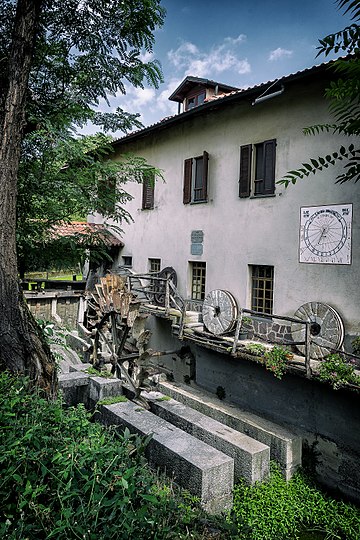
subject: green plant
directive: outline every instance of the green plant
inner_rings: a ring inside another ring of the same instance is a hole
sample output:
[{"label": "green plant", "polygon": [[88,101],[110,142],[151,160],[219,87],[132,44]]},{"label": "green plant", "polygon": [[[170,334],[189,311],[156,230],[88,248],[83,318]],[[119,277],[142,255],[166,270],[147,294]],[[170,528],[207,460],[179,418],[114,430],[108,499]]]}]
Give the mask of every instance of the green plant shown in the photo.
[{"label": "green plant", "polygon": [[281,346],[275,345],[270,350],[265,352],[264,357],[264,362],[267,370],[271,371],[277,379],[281,379],[286,370],[288,362],[289,351]]},{"label": "green plant", "polygon": [[171,400],[171,397],[164,395],[155,399],[157,400],[155,401],[167,401]]},{"label": "green plant", "polygon": [[242,318],[242,325],[245,325],[250,326],[252,323],[252,319],[250,317],[244,316]]},{"label": "green plant", "polygon": [[360,336],[358,336],[351,342],[354,354],[359,355],[360,355]]},{"label": "green plant", "polygon": [[357,385],[360,385],[360,377],[355,373],[355,369],[353,364],[346,361],[339,353],[328,355],[320,364],[318,374],[318,378],[322,381],[329,382],[334,389],[339,389],[349,383]]},{"label": "green plant", "polygon": [[[131,435],[127,428],[121,433],[92,421],[83,406],[63,408],[61,400],[47,401],[40,392],[30,387],[28,380],[14,377],[2,372],[0,378],[0,466],[1,473],[0,492],[0,537],[11,540],[73,540],[77,539],[90,540],[126,540],[130,539],[155,540],[181,540],[187,538],[198,540],[206,538],[203,520],[205,516],[192,497],[183,496],[180,490],[150,470],[143,454],[149,439]],[[216,537],[221,540],[229,539],[229,535]]]},{"label": "green plant", "polygon": [[118,403],[128,402],[128,400],[124,395],[121,395],[117,396],[113,396],[102,399],[98,401],[97,405],[110,405]]},{"label": "green plant", "polygon": [[114,377],[113,374],[107,371],[99,371],[95,368],[91,366],[82,371],[87,374],[91,375],[104,378],[112,378]]},{"label": "green plant", "polygon": [[263,345],[259,343],[251,343],[247,345],[246,344],[245,349],[248,351],[258,356],[262,356],[264,355],[266,351],[266,347]]},{"label": "green plant", "polygon": [[336,539],[357,540],[360,523],[360,511],[354,506],[341,501],[337,501],[323,494],[308,477],[301,471],[295,474],[291,480],[286,482],[276,464],[272,463],[269,481],[249,486],[242,482],[235,487],[233,512],[227,517],[228,521],[233,521],[237,524],[239,539],[248,540],[291,540],[301,538],[300,533],[312,533],[306,538],[319,538],[314,532],[321,533],[320,539]]}]

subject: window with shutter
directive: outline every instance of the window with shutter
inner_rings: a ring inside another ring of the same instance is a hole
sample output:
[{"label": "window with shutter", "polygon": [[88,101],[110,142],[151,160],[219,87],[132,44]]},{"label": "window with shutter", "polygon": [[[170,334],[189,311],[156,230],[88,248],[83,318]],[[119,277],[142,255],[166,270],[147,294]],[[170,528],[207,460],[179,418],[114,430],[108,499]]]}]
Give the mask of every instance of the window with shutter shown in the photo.
[{"label": "window with shutter", "polygon": [[248,144],[240,147],[240,166],[239,189],[239,197],[250,197],[251,172],[252,145]]},{"label": "window with shutter", "polygon": [[184,160],[184,174],[183,197],[183,202],[184,204],[200,202],[207,202],[208,180],[208,167],[209,155],[205,150],[202,156]]},{"label": "window with shutter", "polygon": [[239,198],[249,197],[252,193],[255,196],[270,195],[275,193],[275,168],[276,140],[272,139],[254,145],[250,144],[246,145],[240,147],[240,164],[239,187]]},{"label": "window with shutter", "polygon": [[143,178],[143,186],[142,205],[142,209],[154,209],[154,196],[155,180],[155,176],[153,172],[149,172]]}]

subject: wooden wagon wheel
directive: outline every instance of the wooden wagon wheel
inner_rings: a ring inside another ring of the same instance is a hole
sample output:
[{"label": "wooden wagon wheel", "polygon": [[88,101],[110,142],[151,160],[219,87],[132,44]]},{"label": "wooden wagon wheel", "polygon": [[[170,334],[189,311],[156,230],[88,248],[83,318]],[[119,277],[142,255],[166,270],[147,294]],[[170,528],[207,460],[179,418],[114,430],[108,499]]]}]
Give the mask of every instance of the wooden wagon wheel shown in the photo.
[{"label": "wooden wagon wheel", "polygon": [[[160,306],[164,306],[165,304],[166,290],[166,286],[165,281],[155,281],[154,286],[154,303]],[[171,267],[166,267],[160,271],[158,275],[159,278],[167,279],[167,278],[171,280],[175,288],[177,284],[177,275],[175,270]]]},{"label": "wooden wagon wheel", "polygon": [[234,329],[238,315],[238,309],[236,301],[232,294],[228,291],[216,289],[210,292],[206,297],[204,301],[202,311],[203,321],[207,329],[213,334],[218,335],[228,332]]},{"label": "wooden wagon wheel", "polygon": [[[342,345],[344,337],[344,326],[341,318],[335,309],[327,304],[318,302],[308,302],[299,307],[293,316],[311,323],[310,330],[311,337],[310,354],[311,358],[318,359],[324,358],[333,349],[339,349]],[[291,323],[291,330],[292,337],[295,342],[305,341],[305,325],[298,323]],[[296,345],[297,349],[303,354],[305,354],[305,345]]]}]

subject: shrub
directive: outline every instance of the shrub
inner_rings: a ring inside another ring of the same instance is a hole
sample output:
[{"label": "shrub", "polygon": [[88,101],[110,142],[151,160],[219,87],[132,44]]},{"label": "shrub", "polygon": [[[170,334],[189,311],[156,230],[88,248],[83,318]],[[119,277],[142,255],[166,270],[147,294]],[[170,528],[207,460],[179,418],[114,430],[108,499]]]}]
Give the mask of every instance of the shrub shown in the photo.
[{"label": "shrub", "polygon": [[351,342],[353,349],[354,354],[356,355],[360,355],[360,336],[358,336]]},{"label": "shrub", "polygon": [[267,351],[264,355],[264,359],[265,365],[267,370],[271,371],[276,378],[281,379],[286,370],[287,365],[288,361],[289,351],[280,346],[274,345],[271,350]]},{"label": "shrub", "polygon": [[186,521],[183,520],[184,511],[179,505],[182,500],[177,490],[161,481],[148,468],[144,455],[146,440],[130,434],[126,429],[122,435],[89,421],[89,415],[82,406],[65,409],[60,400],[48,402],[37,392],[27,387],[27,381],[0,372],[0,466],[2,473],[0,485],[0,537],[15,540],[23,539],[34,540],[48,539],[65,540],[77,539],[90,540],[96,539],[157,540],[188,538],[188,522],[192,523],[192,538],[201,538],[204,528],[199,518],[201,513],[195,504],[186,503]]},{"label": "shrub", "polygon": [[325,495],[313,485],[303,472],[296,473],[288,483],[284,480],[277,466],[272,462],[272,469],[269,481],[251,486],[241,483],[234,489],[234,504],[233,513],[228,519],[236,522],[238,528],[239,538],[249,540],[292,540],[298,538],[301,531],[316,531],[322,533],[322,538],[334,539],[358,540],[360,527],[360,511],[354,506],[331,498]]},{"label": "shrub", "polygon": [[330,383],[334,389],[338,389],[344,386],[348,383],[360,385],[360,377],[355,372],[354,365],[347,362],[339,353],[328,355],[320,364],[318,374],[319,379]]}]

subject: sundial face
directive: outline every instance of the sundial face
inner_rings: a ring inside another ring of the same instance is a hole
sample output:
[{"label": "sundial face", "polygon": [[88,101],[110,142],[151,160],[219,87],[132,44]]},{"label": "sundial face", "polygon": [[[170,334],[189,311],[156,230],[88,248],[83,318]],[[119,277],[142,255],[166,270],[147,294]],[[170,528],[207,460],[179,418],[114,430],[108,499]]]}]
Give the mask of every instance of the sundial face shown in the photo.
[{"label": "sundial face", "polygon": [[300,218],[300,232],[299,261],[303,263],[346,264],[351,264],[351,240],[352,218],[352,204],[345,204],[343,205],[334,205],[310,207],[302,207]]}]

